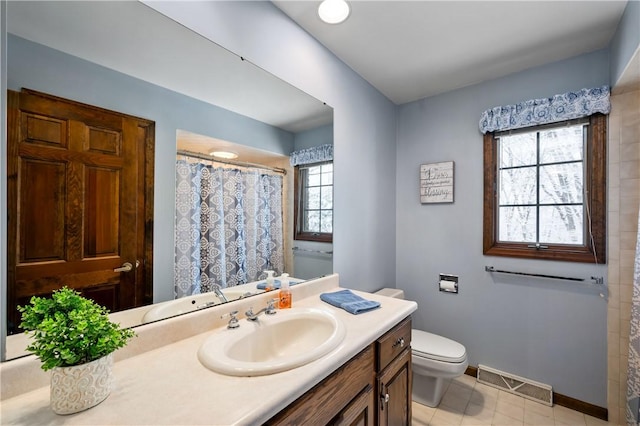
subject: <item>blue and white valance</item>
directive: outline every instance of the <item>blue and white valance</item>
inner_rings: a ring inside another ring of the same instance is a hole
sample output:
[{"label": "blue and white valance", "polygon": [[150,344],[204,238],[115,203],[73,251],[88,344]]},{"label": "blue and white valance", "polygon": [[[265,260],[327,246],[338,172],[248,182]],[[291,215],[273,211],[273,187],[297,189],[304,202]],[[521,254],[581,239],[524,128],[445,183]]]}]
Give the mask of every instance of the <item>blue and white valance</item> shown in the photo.
[{"label": "blue and white valance", "polygon": [[548,98],[529,100],[514,105],[498,106],[484,111],[479,122],[480,129],[483,134],[488,132],[509,130],[585,117],[597,113],[609,114],[610,110],[610,94],[609,85],[595,88],[587,88],[574,92],[569,92]]},{"label": "blue and white valance", "polygon": [[333,161],[333,144],[327,144],[319,146],[295,151],[290,154],[290,164],[293,166],[316,163],[326,161]]}]

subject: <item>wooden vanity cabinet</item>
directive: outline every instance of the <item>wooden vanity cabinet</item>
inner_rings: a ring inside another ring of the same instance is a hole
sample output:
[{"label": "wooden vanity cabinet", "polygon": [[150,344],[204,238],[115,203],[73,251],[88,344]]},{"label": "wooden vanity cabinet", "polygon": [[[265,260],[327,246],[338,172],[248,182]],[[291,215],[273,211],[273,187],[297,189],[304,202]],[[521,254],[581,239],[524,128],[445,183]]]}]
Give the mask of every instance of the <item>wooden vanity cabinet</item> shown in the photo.
[{"label": "wooden vanity cabinet", "polygon": [[[356,420],[362,416],[366,419],[373,416],[375,408],[373,396],[368,399],[360,395],[368,389],[372,391],[374,384],[374,370],[375,350],[373,344],[369,346],[329,376],[268,421],[266,425],[334,425],[359,424]],[[373,424],[364,422],[360,424]]]},{"label": "wooden vanity cabinet", "polygon": [[336,426],[409,425],[411,421],[411,388],[412,384],[410,343],[411,339],[411,321],[409,316],[391,330],[370,345],[329,376],[268,421],[266,425],[329,425]]},{"label": "wooden vanity cabinet", "polygon": [[372,386],[367,386],[364,390],[341,411],[329,424],[332,426],[372,426],[376,424],[375,421],[376,416],[375,409],[375,393]]},{"label": "wooden vanity cabinet", "polygon": [[394,425],[409,425],[411,421],[411,408],[412,404],[411,395],[412,391],[411,336],[411,320],[409,316],[399,324],[376,341],[377,355],[377,377],[376,381],[377,401],[377,424],[381,426]]}]

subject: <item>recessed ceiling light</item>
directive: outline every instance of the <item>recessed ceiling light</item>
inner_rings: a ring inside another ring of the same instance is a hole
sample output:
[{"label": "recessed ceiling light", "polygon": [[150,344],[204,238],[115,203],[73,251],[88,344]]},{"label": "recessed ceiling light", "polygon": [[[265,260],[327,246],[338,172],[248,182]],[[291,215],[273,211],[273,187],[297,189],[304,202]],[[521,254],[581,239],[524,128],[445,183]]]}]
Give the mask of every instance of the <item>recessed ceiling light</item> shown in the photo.
[{"label": "recessed ceiling light", "polygon": [[350,7],[345,0],[325,0],[318,6],[318,14],[321,19],[325,22],[331,24],[337,24],[342,22],[347,19],[350,13]]},{"label": "recessed ceiling light", "polygon": [[227,159],[234,159],[238,158],[238,154],[234,152],[228,151],[212,151],[214,152],[210,152],[210,155],[218,158]]}]

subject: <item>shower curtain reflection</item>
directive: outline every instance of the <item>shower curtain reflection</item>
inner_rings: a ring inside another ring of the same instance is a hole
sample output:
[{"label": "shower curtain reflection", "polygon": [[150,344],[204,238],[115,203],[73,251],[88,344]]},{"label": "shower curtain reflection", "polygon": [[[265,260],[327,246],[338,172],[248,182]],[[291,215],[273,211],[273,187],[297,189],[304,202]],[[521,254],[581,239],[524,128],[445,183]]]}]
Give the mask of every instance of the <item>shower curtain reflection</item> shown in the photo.
[{"label": "shower curtain reflection", "polygon": [[629,342],[629,348],[627,377],[627,411],[626,409],[627,424],[632,425],[638,425],[640,421],[640,215],[639,213],[634,270],[633,289],[631,313],[631,318]]},{"label": "shower curtain reflection", "polygon": [[258,280],[264,270],[274,270],[278,276],[284,270],[283,237],[283,176],[260,169],[222,166],[178,159],[176,163],[175,284],[175,298],[212,291],[216,285],[225,288]]}]

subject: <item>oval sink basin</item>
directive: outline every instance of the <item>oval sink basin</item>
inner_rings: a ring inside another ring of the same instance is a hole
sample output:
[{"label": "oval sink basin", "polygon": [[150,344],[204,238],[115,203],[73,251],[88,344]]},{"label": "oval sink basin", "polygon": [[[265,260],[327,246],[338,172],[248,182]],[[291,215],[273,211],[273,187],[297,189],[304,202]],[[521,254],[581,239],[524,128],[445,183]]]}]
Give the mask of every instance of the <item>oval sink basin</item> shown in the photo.
[{"label": "oval sink basin", "polygon": [[332,351],[343,341],[346,332],[343,323],[330,313],[319,309],[307,308],[293,308],[279,311],[274,315],[261,314],[257,321],[241,320],[239,329],[225,329],[212,335],[203,343],[198,352],[199,361],[208,369],[222,374],[236,376],[256,376],[272,374],[296,368],[318,359]]}]

